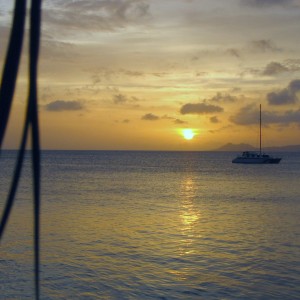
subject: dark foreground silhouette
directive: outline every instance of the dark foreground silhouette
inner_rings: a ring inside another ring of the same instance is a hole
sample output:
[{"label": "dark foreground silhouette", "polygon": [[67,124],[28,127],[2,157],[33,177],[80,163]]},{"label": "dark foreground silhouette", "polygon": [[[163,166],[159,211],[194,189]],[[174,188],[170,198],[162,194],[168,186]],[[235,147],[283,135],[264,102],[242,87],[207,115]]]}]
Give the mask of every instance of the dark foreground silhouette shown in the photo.
[{"label": "dark foreground silhouette", "polygon": [[[1,242],[14,202],[23,163],[26,145],[29,138],[31,136],[33,186],[34,223],[34,259],[35,293],[36,299],[39,299],[40,293],[40,279],[39,275],[40,271],[40,178],[40,153],[39,130],[38,118],[37,95],[37,75],[40,37],[41,9],[41,0],[31,0],[29,50],[29,83],[26,113],[24,126],[14,173],[1,220],[0,227],[0,242]],[[13,19],[8,47],[5,62],[4,62],[0,94],[0,149],[2,149],[3,142],[10,114],[16,83],[25,31],[26,7],[26,0],[16,0],[15,5]]]}]

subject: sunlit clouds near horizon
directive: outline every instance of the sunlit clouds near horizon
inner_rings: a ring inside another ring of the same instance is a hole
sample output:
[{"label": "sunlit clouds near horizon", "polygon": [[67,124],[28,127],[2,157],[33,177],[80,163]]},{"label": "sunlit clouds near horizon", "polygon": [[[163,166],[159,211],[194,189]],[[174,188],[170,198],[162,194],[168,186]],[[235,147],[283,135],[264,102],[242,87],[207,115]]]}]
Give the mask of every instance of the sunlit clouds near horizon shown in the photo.
[{"label": "sunlit clouds near horizon", "polygon": [[[144,150],[208,150],[217,148],[227,143],[246,143],[257,146],[259,104],[262,104],[264,143],[268,146],[299,144],[300,124],[300,44],[297,38],[300,28],[300,2],[296,0],[102,0],[71,1],[64,0],[45,0],[43,4],[43,19],[41,49],[39,68],[39,99],[42,145],[44,149],[121,149]],[[27,93],[27,43],[26,39],[10,129],[6,144],[7,149],[19,146],[19,126],[15,125],[24,113],[24,103]],[[0,60],[3,65],[10,27],[12,7],[12,1],[0,0]],[[180,132],[191,127],[197,133],[190,139],[184,138]]]}]

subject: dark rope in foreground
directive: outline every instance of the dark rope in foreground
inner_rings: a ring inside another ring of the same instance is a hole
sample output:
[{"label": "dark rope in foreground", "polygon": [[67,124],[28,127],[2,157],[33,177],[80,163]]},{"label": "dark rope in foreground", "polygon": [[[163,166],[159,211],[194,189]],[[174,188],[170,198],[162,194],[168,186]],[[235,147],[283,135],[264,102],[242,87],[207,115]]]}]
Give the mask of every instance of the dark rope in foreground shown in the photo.
[{"label": "dark rope in foreground", "polygon": [[38,114],[37,91],[37,75],[39,51],[40,34],[41,14],[41,0],[32,0],[31,10],[30,31],[30,64],[29,75],[30,79],[29,96],[28,100],[29,104],[28,122],[31,122],[32,138],[32,153],[33,173],[34,195],[34,248],[35,280],[35,286],[36,298],[39,299],[40,289],[40,212],[40,150],[39,131]]},{"label": "dark rope in foreground", "polygon": [[[34,262],[35,284],[35,291],[36,299],[40,298],[40,150],[37,95],[37,76],[40,36],[41,14],[41,0],[31,0],[30,25],[29,65],[29,93],[27,103],[27,108],[22,138],[19,150],[13,178],[3,214],[0,225],[0,240],[2,238],[14,201],[24,159],[26,145],[28,138],[29,131],[31,128],[32,154],[33,188],[34,218]],[[26,0],[16,0],[13,23],[8,51],[4,68],[0,94],[0,148],[2,144],[8,121],[14,92],[18,69],[19,68],[22,43],[24,36],[24,26],[26,14]],[[13,66],[10,70],[11,65]]]}]

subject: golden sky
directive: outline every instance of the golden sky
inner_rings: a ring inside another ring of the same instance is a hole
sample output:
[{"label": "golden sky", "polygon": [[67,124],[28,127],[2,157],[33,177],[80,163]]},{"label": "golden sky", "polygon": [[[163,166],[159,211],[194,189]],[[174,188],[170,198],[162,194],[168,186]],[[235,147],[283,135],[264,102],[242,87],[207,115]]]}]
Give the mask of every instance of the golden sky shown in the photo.
[{"label": "golden sky", "polygon": [[[43,5],[43,19],[41,49],[39,68],[39,105],[42,147],[48,149],[167,150],[211,150],[228,143],[246,143],[258,146],[259,103],[263,107],[263,146],[299,144],[300,128],[300,43],[298,38],[300,29],[300,2],[296,0],[75,0],[44,0]],[[11,122],[5,144],[6,148],[18,148],[27,91],[27,43],[26,39]],[[0,60],[3,65],[10,27],[13,1],[0,0]],[[184,139],[183,129],[192,129],[193,138]]]}]

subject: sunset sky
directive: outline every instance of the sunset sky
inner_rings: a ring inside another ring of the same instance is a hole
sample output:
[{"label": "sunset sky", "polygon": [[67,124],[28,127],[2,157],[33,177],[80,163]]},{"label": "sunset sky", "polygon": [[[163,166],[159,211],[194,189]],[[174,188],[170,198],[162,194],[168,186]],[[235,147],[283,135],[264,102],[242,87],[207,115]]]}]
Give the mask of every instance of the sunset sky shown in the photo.
[{"label": "sunset sky", "polygon": [[[258,126],[258,110],[261,102],[263,110],[263,141],[265,146],[300,144],[300,0],[91,0],[45,0],[43,4],[42,36],[39,69],[39,104],[42,148],[47,149],[171,150],[211,150],[228,143],[246,143],[258,146],[259,133]],[[18,148],[27,91],[27,39],[25,42],[14,107],[5,148]],[[0,0],[0,60],[3,65],[11,22],[13,0]],[[194,135],[188,139],[184,139],[183,129],[191,129]]]}]

